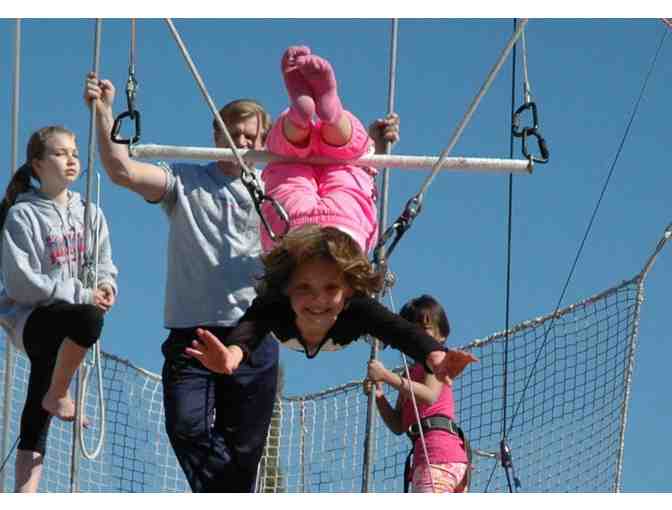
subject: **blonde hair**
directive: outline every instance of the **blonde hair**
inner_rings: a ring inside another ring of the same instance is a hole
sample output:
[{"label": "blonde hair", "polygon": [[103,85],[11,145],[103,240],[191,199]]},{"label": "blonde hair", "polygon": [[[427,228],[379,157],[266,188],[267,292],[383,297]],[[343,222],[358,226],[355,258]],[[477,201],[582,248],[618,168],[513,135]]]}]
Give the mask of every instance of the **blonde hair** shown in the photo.
[{"label": "blonde hair", "polygon": [[14,204],[18,195],[34,188],[31,183],[31,177],[39,181],[39,176],[33,171],[32,162],[35,159],[42,160],[44,157],[48,141],[51,136],[59,134],[70,135],[74,140],[75,136],[73,132],[62,126],[55,126],[47,126],[40,129],[33,133],[29,139],[26,150],[26,162],[16,170],[9,183],[6,189],[5,197],[0,204],[0,231],[4,225],[5,220],[10,207]]},{"label": "blonde hair", "polygon": [[[270,115],[259,102],[251,99],[240,99],[228,103],[218,111],[228,129],[230,124],[242,121],[254,116],[258,118],[261,137],[262,141],[265,141],[267,135],[271,128],[272,120]],[[215,118],[213,120],[213,129],[216,134],[220,132],[219,126]]]},{"label": "blonde hair", "polygon": [[347,234],[333,227],[321,227],[317,225],[306,225],[290,231],[274,249],[262,256],[264,271],[257,289],[258,295],[277,298],[285,294],[293,273],[300,264],[317,259],[322,259],[335,263],[343,273],[346,282],[356,294],[371,295],[381,290],[384,277],[383,273],[375,270],[357,243]]}]

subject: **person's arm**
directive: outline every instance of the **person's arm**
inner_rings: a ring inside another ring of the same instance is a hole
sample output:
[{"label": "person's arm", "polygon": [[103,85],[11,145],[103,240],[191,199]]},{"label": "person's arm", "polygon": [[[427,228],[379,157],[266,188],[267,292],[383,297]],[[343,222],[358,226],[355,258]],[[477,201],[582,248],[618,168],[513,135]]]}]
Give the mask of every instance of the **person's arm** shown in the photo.
[{"label": "person's arm", "polygon": [[90,106],[95,103],[96,107],[96,123],[98,135],[98,144],[101,161],[110,179],[116,184],[138,193],[150,202],[158,202],[166,191],[166,176],[164,170],[155,165],[134,160],[128,155],[128,146],[114,143],[110,136],[114,123],[114,117],[112,109],[115,93],[114,85],[108,80],[99,80],[94,73],[89,73],[86,80],[84,95],[85,102]]},{"label": "person's arm", "polygon": [[409,356],[424,366],[427,372],[434,373],[439,381],[449,383],[462,372],[468,364],[478,360],[473,354],[467,352],[455,350],[445,350],[429,335],[420,327],[393,313],[374,299],[366,297],[361,297],[350,301],[350,309],[358,316],[358,320],[362,326],[361,330],[362,334],[368,333]]},{"label": "person's arm", "polygon": [[38,234],[32,231],[30,220],[21,214],[10,210],[2,232],[3,239],[2,246],[1,268],[3,284],[9,297],[21,304],[33,305],[55,299],[60,299],[70,303],[79,304],[95,304],[94,290],[86,289],[78,278],[73,277],[62,280],[56,280],[43,273],[41,265],[42,258],[35,245],[35,238]]},{"label": "person's arm", "polygon": [[368,378],[374,381],[383,382],[393,387],[401,394],[409,398],[412,391],[418,401],[425,404],[430,405],[436,402],[441,394],[442,384],[431,374],[427,373],[423,382],[411,381],[389,370],[379,360],[370,360],[368,367]]},{"label": "person's arm", "polygon": [[364,380],[364,391],[367,396],[375,385],[375,401],[380,415],[383,421],[390,431],[397,435],[401,435],[404,431],[402,425],[400,407],[400,401],[398,398],[396,407],[393,409],[389,402],[385,396],[380,382],[374,382],[368,379]]},{"label": "person's arm", "polygon": [[221,341],[209,331],[198,328],[196,332],[198,339],[193,341],[191,346],[185,349],[186,354],[198,360],[207,368],[215,372],[231,375],[247,357],[252,350],[256,349],[271,328],[267,319],[273,312],[270,305],[264,302],[262,298],[257,297],[227,337]]}]

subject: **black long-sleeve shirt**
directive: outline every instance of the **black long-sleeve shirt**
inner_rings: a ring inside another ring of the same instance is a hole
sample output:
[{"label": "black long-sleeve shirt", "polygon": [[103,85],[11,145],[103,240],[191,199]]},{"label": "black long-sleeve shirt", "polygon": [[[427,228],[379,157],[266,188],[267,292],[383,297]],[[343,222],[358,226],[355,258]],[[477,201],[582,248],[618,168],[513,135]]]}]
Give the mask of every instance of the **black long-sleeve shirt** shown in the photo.
[{"label": "black long-sleeve shirt", "polygon": [[249,350],[254,350],[268,333],[272,333],[278,341],[290,348],[304,352],[308,358],[314,358],[321,350],[330,351],[341,349],[362,336],[369,334],[399,350],[426,366],[425,361],[430,352],[443,350],[442,346],[419,326],[390,311],[374,299],[363,296],[355,296],[350,299],[333,326],[327,333],[319,345],[312,349],[307,345],[295,323],[296,317],[288,297],[275,298],[257,297],[224,342],[227,346],[238,345]]}]

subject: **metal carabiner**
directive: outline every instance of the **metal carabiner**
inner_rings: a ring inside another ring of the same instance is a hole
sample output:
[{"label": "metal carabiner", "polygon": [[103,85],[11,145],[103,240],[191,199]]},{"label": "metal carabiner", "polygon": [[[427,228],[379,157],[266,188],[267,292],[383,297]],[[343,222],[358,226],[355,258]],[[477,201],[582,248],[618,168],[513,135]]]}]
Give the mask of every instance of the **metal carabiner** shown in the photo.
[{"label": "metal carabiner", "polygon": [[[128,145],[137,143],[140,139],[141,126],[140,117],[140,112],[135,109],[135,97],[137,90],[137,81],[132,70],[129,70],[129,75],[126,86],[126,95],[128,110],[118,115],[115,119],[111,134],[111,140],[116,143]],[[119,136],[124,118],[130,118],[134,123],[134,135],[130,138],[126,139]]]},{"label": "metal carabiner", "polygon": [[[523,154],[529,161],[544,164],[548,162],[550,155],[547,145],[545,140],[536,128],[525,128],[522,133],[522,150]],[[528,136],[531,136],[537,139],[537,144],[539,151],[539,157],[533,156],[529,153],[527,142]]]},{"label": "metal carabiner", "polygon": [[[525,103],[517,109],[513,115],[512,120],[512,130],[513,136],[518,137],[524,137],[525,130],[532,129],[538,129],[538,117],[537,108],[535,103],[531,101]],[[528,127],[520,128],[520,118],[521,114],[527,110],[531,110],[532,116],[532,126]]]},{"label": "metal carabiner", "polygon": [[[272,241],[276,241],[280,238],[284,237],[288,232],[290,228],[289,216],[285,210],[279,202],[273,198],[267,195],[262,195],[260,200],[254,200],[255,206],[263,225]],[[284,223],[284,227],[283,231],[279,236],[272,231],[261,209],[261,207],[264,201],[269,201],[276,213]]]}]

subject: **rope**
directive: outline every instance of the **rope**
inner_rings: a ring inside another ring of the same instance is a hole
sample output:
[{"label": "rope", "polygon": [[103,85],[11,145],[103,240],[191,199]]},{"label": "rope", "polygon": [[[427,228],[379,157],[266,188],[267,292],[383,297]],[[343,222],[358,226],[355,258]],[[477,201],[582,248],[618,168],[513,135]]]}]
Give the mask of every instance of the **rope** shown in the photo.
[{"label": "rope", "polygon": [[[20,79],[20,60],[21,38],[21,20],[17,18],[15,28],[14,69],[14,83],[13,88],[12,111],[11,151],[10,172],[14,172],[17,166],[18,142],[19,109]],[[8,446],[10,441],[11,399],[12,382],[14,377],[15,349],[12,342],[7,342],[7,348],[5,358],[4,394],[3,417],[2,452],[3,456],[8,450]],[[4,491],[5,473],[0,469],[0,492]],[[10,450],[8,455],[12,455]]]},{"label": "rope", "polygon": [[178,46],[182,53],[193,76],[213,114],[219,130],[223,133],[229,146],[233,152],[236,161],[241,170],[241,180],[252,197],[253,202],[263,224],[271,239],[275,241],[279,238],[272,230],[268,224],[261,210],[261,205],[264,201],[268,201],[285,224],[285,228],[281,236],[287,233],[289,229],[289,220],[286,212],[282,206],[273,198],[265,195],[255,173],[251,171],[242,158],[233,141],[228,130],[211,97],[206,88],[205,84],[198,71],[182,39],[170,18],[166,18],[166,22]]},{"label": "rope", "polygon": [[[375,391],[373,387],[368,396],[367,407],[367,414],[364,445],[363,462],[362,492],[369,493],[369,484],[372,473],[371,459],[373,455],[374,441]],[[387,114],[394,112],[394,104],[398,39],[398,19],[391,19],[390,66],[388,83]],[[382,168],[381,199],[379,209],[379,231],[384,231],[387,222],[389,193],[389,168]],[[377,359],[379,348],[379,341],[374,338],[371,347],[370,360]],[[385,148],[386,154],[390,155],[392,146],[388,141]],[[382,293],[376,298],[380,300]]]},{"label": "rope", "polygon": [[[524,18],[500,54],[495,64],[488,74],[484,83],[465,113],[462,119],[453,133],[447,146],[441,153],[431,172],[422,184],[420,191],[407,202],[405,209],[397,220],[385,233],[381,238],[374,251],[374,256],[377,261],[382,261],[388,258],[405,232],[411,225],[415,218],[421,211],[425,194],[441,167],[444,161],[453,149],[470,120],[483,97],[490,87],[511,50],[520,36],[528,20]],[[383,253],[384,246],[393,236],[394,238],[386,253]]]},{"label": "rope", "polygon": [[[542,352],[546,345],[548,337],[567,289],[577,265],[579,259],[589,235],[598,211],[628,136],[635,117],[649,81],[654,69],[664,42],[667,36],[667,31],[665,31],[662,36],[655,53],[651,64],[647,72],[638,97],[636,101],[631,115],[609,171],[581,242],[568,276],[566,280],[551,320],[545,332],[543,340],[533,364],[531,372],[525,383],[520,400],[513,414],[509,428],[509,432],[513,427],[514,423],[519,411],[529,384],[536,371],[537,364]],[[672,231],[666,231],[666,237],[670,236]],[[663,245],[659,243],[661,250]]]},{"label": "rope", "polygon": [[[90,113],[86,187],[84,219],[84,241],[85,245],[84,262],[80,271],[80,277],[85,287],[92,288],[95,282],[95,276],[93,272],[93,267],[91,245],[89,235],[93,236],[91,217],[92,173],[95,159],[96,105],[92,104]],[[72,447],[71,472],[70,488],[71,492],[78,492],[79,457],[77,453],[77,447],[82,440],[83,416],[82,400],[84,376],[83,370],[78,370],[76,401],[77,406],[73,433],[74,439]],[[100,44],[102,28],[102,19],[97,19],[95,23],[93,69],[94,74],[98,75],[100,58]]]},{"label": "rope", "polygon": [[[100,407],[100,433],[97,445],[91,453],[85,443],[83,435],[83,420],[79,436],[79,441],[82,454],[86,459],[93,460],[98,457],[103,446],[104,442],[106,426],[105,411],[105,403],[103,389],[103,385],[101,361],[101,340],[95,343],[92,353],[92,370],[96,370],[98,375],[97,382],[97,394]],[[96,226],[94,240],[94,288],[98,288],[98,275],[100,232],[102,225],[102,220],[98,214],[96,220]],[[84,366],[80,396],[78,407],[82,411],[85,407],[85,401],[87,390],[88,379],[90,372],[86,366]],[[97,172],[97,197],[96,202],[98,212],[102,211],[101,198],[101,185],[100,174]]]}]

